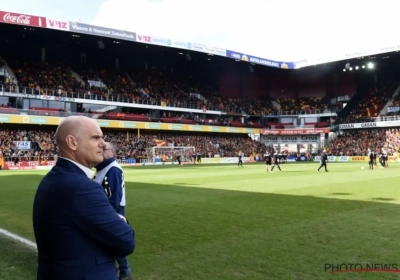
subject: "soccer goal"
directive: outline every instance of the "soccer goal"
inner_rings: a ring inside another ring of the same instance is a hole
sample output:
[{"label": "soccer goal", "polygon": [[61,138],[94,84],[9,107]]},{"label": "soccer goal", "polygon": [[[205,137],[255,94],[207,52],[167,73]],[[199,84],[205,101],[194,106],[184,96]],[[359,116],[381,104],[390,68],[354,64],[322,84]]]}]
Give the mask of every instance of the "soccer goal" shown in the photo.
[{"label": "soccer goal", "polygon": [[192,157],[195,153],[195,147],[160,147],[156,146],[152,148],[152,161],[153,163],[160,162],[173,162],[171,163],[177,162],[177,161],[176,157],[179,155],[182,162],[190,162],[192,161]]}]

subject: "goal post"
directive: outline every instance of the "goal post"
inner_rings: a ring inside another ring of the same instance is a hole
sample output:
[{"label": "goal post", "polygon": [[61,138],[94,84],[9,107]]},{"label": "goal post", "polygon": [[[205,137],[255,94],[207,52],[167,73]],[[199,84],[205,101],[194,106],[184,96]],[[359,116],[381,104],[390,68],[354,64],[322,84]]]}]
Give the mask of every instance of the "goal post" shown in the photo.
[{"label": "goal post", "polygon": [[160,162],[169,162],[173,163],[178,161],[177,160],[176,158],[179,154],[181,162],[191,162],[192,160],[192,156],[196,153],[195,148],[196,147],[170,147],[164,146],[160,147],[158,146],[154,146],[156,147],[152,147],[152,161],[153,163]]}]

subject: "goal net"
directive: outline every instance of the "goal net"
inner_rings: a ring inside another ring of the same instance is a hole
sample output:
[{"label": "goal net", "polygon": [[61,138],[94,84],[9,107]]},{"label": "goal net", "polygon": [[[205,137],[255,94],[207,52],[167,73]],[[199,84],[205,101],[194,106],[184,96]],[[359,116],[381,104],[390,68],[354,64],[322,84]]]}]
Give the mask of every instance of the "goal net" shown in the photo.
[{"label": "goal net", "polygon": [[152,148],[152,161],[153,163],[158,162],[177,162],[177,157],[179,154],[181,162],[192,162],[192,155],[196,154],[195,153],[195,147],[159,147],[157,146]]}]

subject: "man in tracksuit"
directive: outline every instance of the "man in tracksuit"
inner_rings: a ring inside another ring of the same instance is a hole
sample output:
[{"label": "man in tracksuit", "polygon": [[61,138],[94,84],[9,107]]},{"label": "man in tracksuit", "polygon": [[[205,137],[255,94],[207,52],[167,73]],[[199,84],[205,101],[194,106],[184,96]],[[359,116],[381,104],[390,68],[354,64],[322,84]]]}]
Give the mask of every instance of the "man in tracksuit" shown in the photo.
[{"label": "man in tracksuit", "polygon": [[[101,184],[105,191],[113,208],[114,208],[119,215],[125,216],[125,207],[126,203],[125,194],[125,187],[124,176],[123,171],[121,167],[116,161],[114,157],[115,151],[115,147],[110,143],[106,141],[105,146],[103,153],[104,161],[96,166],[96,175],[93,180]],[[119,280],[132,280],[130,266],[126,258],[115,257],[119,267]]]}]

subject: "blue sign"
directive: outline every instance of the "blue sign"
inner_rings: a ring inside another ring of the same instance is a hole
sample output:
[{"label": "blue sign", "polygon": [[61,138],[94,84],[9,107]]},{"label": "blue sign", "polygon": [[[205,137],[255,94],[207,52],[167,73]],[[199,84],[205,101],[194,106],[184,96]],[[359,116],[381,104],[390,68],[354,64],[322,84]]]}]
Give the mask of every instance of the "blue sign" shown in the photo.
[{"label": "blue sign", "polygon": [[246,61],[247,62],[261,65],[266,66],[284,69],[292,69],[296,68],[296,66],[294,62],[280,62],[266,59],[249,55],[229,50],[226,51],[227,57],[242,61]]},{"label": "blue sign", "polygon": [[136,163],[136,159],[134,158],[130,158],[125,162],[128,164],[135,164]]}]

